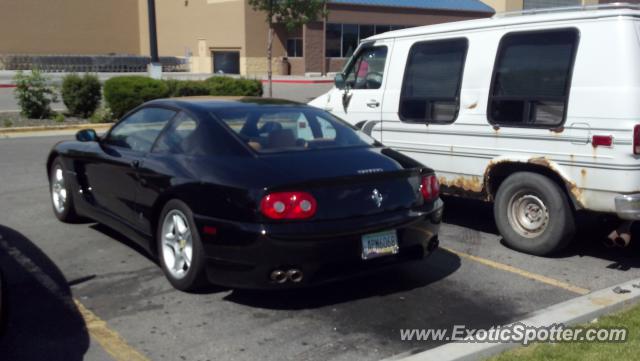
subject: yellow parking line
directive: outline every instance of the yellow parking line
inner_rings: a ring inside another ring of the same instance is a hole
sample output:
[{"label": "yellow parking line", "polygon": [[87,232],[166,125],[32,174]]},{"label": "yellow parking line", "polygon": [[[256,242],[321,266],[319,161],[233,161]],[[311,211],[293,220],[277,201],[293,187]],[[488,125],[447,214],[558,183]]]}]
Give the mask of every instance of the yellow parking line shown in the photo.
[{"label": "yellow parking line", "polygon": [[134,349],[116,332],[108,327],[105,321],[101,319],[83,305],[77,300],[74,301],[86,324],[87,329],[91,335],[114,360],[119,361],[149,361],[149,359]]},{"label": "yellow parking line", "polygon": [[497,262],[491,260],[468,254],[451,249],[443,247],[441,248],[460,257],[468,259],[496,269],[516,274],[522,277],[537,281],[549,285],[563,289],[577,294],[584,295],[589,294],[590,290],[576,286],[542,275],[533,273],[508,265]]}]

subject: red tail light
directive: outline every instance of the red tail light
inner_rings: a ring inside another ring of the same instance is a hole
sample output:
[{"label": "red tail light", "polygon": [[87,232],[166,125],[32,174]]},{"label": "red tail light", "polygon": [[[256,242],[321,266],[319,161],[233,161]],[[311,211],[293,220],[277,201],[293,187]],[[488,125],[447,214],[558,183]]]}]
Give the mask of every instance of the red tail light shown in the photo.
[{"label": "red tail light", "polygon": [[423,176],[422,178],[420,190],[422,194],[425,201],[432,201],[438,198],[440,189],[438,180],[435,175],[429,175],[427,176]]},{"label": "red tail light", "polygon": [[636,155],[640,155],[640,124],[639,124],[634,127],[633,138],[633,153]]},{"label": "red tail light", "polygon": [[611,147],[613,144],[613,137],[610,135],[593,135],[592,138],[592,145],[594,148],[600,146]]},{"label": "red tail light", "polygon": [[280,192],[266,195],[262,200],[260,206],[261,212],[267,217],[273,219],[307,219],[312,217],[315,215],[317,208],[317,203],[315,199],[311,194],[304,192]]}]

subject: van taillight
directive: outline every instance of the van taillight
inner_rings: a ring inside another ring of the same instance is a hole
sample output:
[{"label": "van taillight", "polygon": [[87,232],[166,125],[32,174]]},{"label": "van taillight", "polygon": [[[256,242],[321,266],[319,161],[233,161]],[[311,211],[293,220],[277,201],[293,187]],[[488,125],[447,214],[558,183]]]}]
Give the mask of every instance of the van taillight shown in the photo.
[{"label": "van taillight", "polygon": [[440,189],[438,180],[435,175],[429,175],[427,176],[423,176],[422,179],[420,189],[421,192],[425,201],[432,201],[438,198]]},{"label": "van taillight", "polygon": [[635,124],[633,135],[633,153],[636,155],[640,155],[640,124],[636,125]]},{"label": "van taillight", "polygon": [[312,217],[315,215],[317,208],[317,203],[315,199],[311,194],[304,192],[279,192],[266,195],[262,200],[260,206],[260,211],[267,217],[273,219],[307,219]]}]

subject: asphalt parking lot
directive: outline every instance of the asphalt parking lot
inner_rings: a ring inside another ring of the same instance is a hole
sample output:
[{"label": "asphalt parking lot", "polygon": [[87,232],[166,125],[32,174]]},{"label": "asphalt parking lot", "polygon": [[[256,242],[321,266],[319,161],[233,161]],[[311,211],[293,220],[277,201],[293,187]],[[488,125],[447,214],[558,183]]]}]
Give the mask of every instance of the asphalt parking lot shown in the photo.
[{"label": "asphalt parking lot", "polygon": [[51,210],[44,165],[48,151],[54,143],[70,136],[0,139],[0,263],[9,284],[9,331],[0,341],[0,355],[8,360],[254,360],[374,360],[435,347],[437,343],[401,341],[399,330],[403,328],[451,328],[455,325],[465,325],[470,328],[486,328],[517,320],[534,311],[588,292],[640,277],[639,246],[624,250],[608,250],[599,245],[597,234],[605,229],[594,222],[582,228],[572,247],[554,258],[541,258],[519,254],[503,246],[493,224],[491,207],[487,204],[446,198],[446,223],[441,230],[442,249],[424,262],[386,270],[357,279],[313,289],[283,292],[260,292],[210,288],[198,294],[182,294],[171,287],[156,264],[124,237],[103,226],[92,223],[69,225],[58,222]]}]

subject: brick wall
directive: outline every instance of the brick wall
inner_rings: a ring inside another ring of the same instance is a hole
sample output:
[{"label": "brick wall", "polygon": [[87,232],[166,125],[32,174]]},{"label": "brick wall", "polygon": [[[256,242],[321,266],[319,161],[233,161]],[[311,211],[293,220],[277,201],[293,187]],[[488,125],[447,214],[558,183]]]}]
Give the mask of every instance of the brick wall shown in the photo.
[{"label": "brick wall", "polygon": [[324,49],[324,28],[322,22],[316,22],[305,25],[304,29],[304,42],[305,68],[304,72],[322,72],[322,61],[324,57],[323,51]]}]

